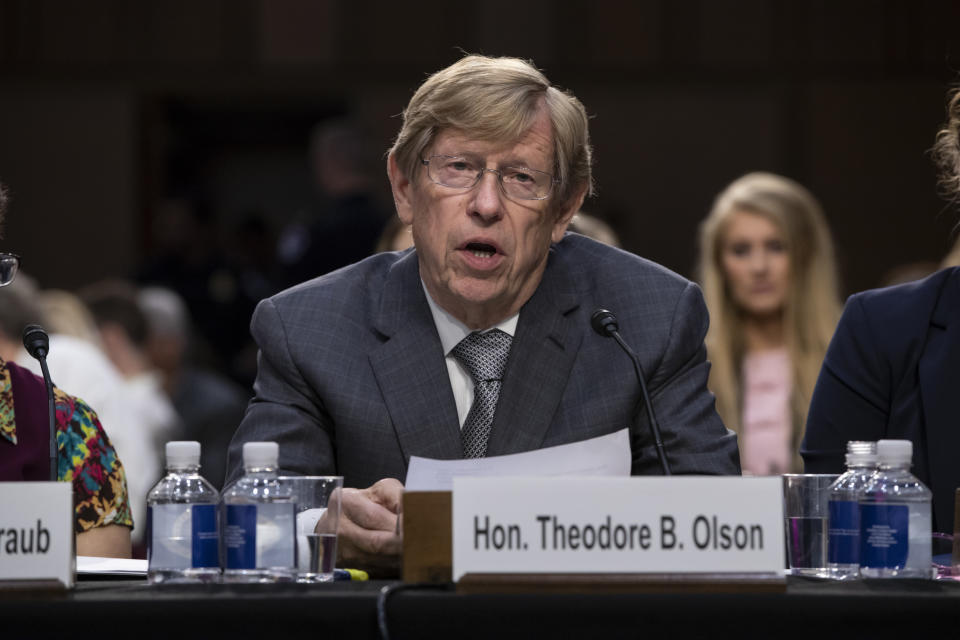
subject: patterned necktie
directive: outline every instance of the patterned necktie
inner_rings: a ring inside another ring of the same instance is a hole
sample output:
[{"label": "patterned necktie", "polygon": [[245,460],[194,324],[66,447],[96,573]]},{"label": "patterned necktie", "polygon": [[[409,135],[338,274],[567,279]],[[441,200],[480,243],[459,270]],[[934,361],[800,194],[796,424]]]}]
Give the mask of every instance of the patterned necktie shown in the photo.
[{"label": "patterned necktie", "polygon": [[467,368],[475,384],[474,402],[465,420],[461,433],[464,456],[468,458],[484,457],[502,383],[502,377],[512,340],[510,335],[500,330],[493,330],[485,333],[472,333],[455,346],[451,353]]}]

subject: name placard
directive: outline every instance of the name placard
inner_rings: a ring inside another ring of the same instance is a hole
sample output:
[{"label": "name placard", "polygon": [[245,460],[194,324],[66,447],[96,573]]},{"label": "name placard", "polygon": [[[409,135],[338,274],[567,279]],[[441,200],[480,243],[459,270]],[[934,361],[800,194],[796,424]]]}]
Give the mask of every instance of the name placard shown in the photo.
[{"label": "name placard", "polygon": [[75,581],[75,571],[72,484],[67,482],[0,482],[0,581],[14,583],[58,583],[67,588],[72,587]]},{"label": "name placard", "polygon": [[453,495],[453,580],[469,573],[782,573],[784,566],[784,533],[781,479],[701,476],[655,477],[454,478]]}]

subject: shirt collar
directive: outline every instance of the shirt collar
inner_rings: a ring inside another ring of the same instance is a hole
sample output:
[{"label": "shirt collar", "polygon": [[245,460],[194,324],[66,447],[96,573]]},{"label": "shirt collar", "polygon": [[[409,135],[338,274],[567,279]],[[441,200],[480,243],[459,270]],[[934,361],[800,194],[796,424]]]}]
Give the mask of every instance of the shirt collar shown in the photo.
[{"label": "shirt collar", "polygon": [[17,444],[17,438],[14,415],[13,394],[11,379],[9,369],[4,361],[0,358],[0,436],[15,445]]},{"label": "shirt collar", "polygon": [[[450,354],[454,347],[468,335],[474,332],[448,312],[440,307],[433,299],[421,278],[421,283],[438,333],[445,356]],[[517,313],[499,323],[479,332],[483,333],[495,329],[499,329],[512,337],[515,335],[519,314]]]}]

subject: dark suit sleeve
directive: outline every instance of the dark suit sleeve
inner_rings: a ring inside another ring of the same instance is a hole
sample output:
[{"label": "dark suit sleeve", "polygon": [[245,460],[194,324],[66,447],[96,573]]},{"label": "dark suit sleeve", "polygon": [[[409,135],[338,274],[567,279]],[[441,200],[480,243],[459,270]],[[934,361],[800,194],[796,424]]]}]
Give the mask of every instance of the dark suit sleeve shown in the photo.
[{"label": "dark suit sleeve", "polygon": [[[724,427],[715,409],[714,395],[706,388],[709,369],[704,341],[708,325],[708,314],[699,287],[689,282],[680,296],[673,314],[669,339],[663,358],[653,372],[646,372],[649,390],[669,463],[674,474],[740,474],[740,467],[736,435]],[[661,473],[652,439],[643,436],[650,433],[646,410],[641,408],[638,417],[638,433],[645,441],[634,454],[634,473]]]},{"label": "dark suit sleeve", "polygon": [[863,305],[863,298],[857,295],[850,298],[829,346],[812,398],[801,449],[805,473],[842,473],[845,467],[844,460],[847,441],[854,440],[876,441],[884,437],[888,417],[889,391],[891,375],[890,366],[883,358],[878,347],[875,330]]},{"label": "dark suit sleeve", "polygon": [[251,325],[251,332],[259,347],[257,376],[254,385],[254,396],[230,445],[227,466],[227,483],[242,475],[242,444],[252,441],[276,441],[279,445],[281,471],[296,474],[332,475],[336,473],[332,424],[320,398],[303,377],[292,356],[282,318],[273,301],[268,299],[260,303],[254,313]]}]

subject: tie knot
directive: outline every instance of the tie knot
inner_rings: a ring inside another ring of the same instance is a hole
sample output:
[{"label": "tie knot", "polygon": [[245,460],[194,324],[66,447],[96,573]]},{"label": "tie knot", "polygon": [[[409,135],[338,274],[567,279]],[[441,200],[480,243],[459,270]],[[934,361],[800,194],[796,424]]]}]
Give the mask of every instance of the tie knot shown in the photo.
[{"label": "tie knot", "polygon": [[509,334],[497,329],[484,333],[471,333],[453,348],[452,353],[468,370],[475,382],[495,380],[501,380],[511,345],[512,338]]}]

